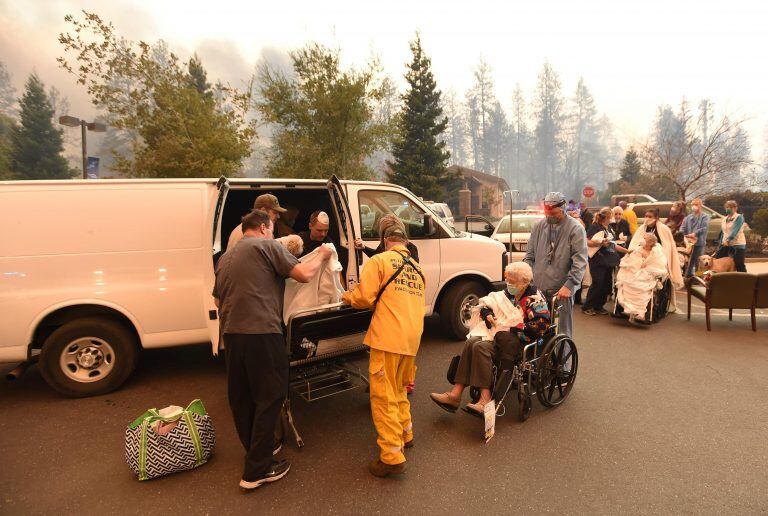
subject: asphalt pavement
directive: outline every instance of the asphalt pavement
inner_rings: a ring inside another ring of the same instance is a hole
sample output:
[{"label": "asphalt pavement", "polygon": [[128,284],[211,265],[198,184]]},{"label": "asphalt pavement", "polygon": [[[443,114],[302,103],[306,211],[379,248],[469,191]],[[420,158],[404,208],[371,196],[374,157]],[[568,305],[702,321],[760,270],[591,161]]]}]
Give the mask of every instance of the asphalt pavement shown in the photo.
[{"label": "asphalt pavement", "polygon": [[[544,410],[536,401],[529,421],[520,424],[511,413],[497,420],[497,434],[489,444],[482,443],[483,421],[463,413],[447,414],[429,400],[428,393],[449,387],[444,375],[450,358],[459,351],[462,343],[446,340],[433,320],[429,321],[418,359],[417,385],[411,399],[416,432],[415,447],[407,452],[408,472],[398,479],[372,478],[365,466],[377,453],[366,393],[359,389],[312,403],[294,400],[295,419],[307,445],[300,451],[290,442],[281,454],[294,465],[285,479],[243,495],[238,488],[243,455],[227,406],[224,365],[204,346],[144,352],[137,371],[120,391],[88,399],[64,399],[48,388],[35,367],[13,384],[0,380],[0,514],[243,514],[484,514],[535,513],[602,514],[633,513],[743,514],[768,512],[768,406],[768,313],[760,313],[757,333],[750,331],[749,318],[738,312],[731,323],[722,311],[713,316],[713,332],[707,332],[699,306],[691,321],[676,313],[650,328],[636,328],[609,317],[574,314],[580,365],[573,392],[561,407]],[[195,398],[202,398],[215,424],[217,441],[214,459],[199,469],[138,483],[123,459],[123,435],[126,425],[147,408],[186,403]],[[355,362],[364,370],[364,358]],[[2,375],[11,368],[0,365]]]}]

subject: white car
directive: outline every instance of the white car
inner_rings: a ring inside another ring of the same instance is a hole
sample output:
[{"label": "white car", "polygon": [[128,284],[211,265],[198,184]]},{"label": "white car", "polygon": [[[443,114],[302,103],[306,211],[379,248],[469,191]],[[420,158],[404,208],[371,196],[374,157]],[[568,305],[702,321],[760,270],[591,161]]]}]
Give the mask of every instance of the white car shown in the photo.
[{"label": "white car", "polygon": [[[513,212],[512,217],[512,229],[511,233],[512,243],[512,250],[510,262],[516,261],[520,261],[524,258],[532,229],[538,222],[544,218],[544,213],[536,210],[526,210],[518,213]],[[510,221],[509,214],[500,220],[491,236],[491,238],[503,244],[509,249],[510,235]]]},{"label": "white car", "polygon": [[453,215],[448,204],[444,203],[439,203],[428,201],[425,204],[436,214],[443,220],[447,223],[452,227],[455,227],[454,223],[455,223]]},{"label": "white car", "polygon": [[[73,397],[105,393],[121,386],[136,366],[139,350],[211,342],[213,352],[218,353],[219,319],[212,295],[215,263],[226,249],[228,237],[259,194],[274,193],[283,207],[290,208],[290,231],[305,230],[313,210],[324,209],[331,219],[329,236],[340,249],[349,250],[358,235],[369,248],[379,244],[377,221],[396,207],[411,240],[418,248],[420,264],[426,278],[425,315],[439,312],[444,328],[458,340],[466,337],[472,304],[493,289],[503,288],[504,246],[486,237],[459,233],[435,215],[410,190],[388,183],[339,180],[334,177],[330,181],[318,180],[236,178],[24,181],[0,182],[0,363],[38,361],[42,376],[56,391]],[[325,339],[366,330],[368,321],[364,312],[333,305],[314,312],[323,316]],[[358,282],[361,253],[343,251],[346,289]]]}]

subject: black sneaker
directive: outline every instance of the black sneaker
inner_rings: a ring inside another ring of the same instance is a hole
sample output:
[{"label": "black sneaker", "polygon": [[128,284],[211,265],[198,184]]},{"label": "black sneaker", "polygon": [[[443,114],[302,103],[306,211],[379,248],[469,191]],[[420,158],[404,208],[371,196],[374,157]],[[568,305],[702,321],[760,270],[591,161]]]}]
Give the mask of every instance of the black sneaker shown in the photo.
[{"label": "black sneaker", "polygon": [[265,483],[274,482],[283,478],[287,474],[290,469],[290,463],[285,460],[277,462],[273,462],[268,471],[261,477],[251,481],[241,480],[239,484],[242,489],[249,490],[255,489]]},{"label": "black sneaker", "polygon": [[607,315],[611,312],[609,312],[603,308],[598,308],[600,309],[595,309],[594,312],[598,315]]},{"label": "black sneaker", "polygon": [[593,316],[597,315],[597,313],[594,309],[590,308],[586,308],[588,309],[582,309],[582,313],[586,315]]}]

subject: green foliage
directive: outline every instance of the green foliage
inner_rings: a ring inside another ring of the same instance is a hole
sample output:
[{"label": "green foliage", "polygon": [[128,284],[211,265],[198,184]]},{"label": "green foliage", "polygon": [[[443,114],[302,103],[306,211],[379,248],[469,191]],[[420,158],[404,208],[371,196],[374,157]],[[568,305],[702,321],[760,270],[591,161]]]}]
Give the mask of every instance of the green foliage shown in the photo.
[{"label": "green foliage", "polygon": [[104,22],[97,14],[85,12],[82,21],[69,15],[64,18],[72,27],[72,33],[61,34],[59,40],[66,54],[74,55],[76,63],[72,63],[64,56],[57,59],[62,67],[77,77],[79,83],[85,85],[95,105],[107,111],[110,125],[134,135],[132,143],[133,156],[116,155],[114,169],[124,174],[137,177],[209,177],[238,175],[244,158],[250,155],[255,129],[254,122],[248,121],[247,114],[250,104],[250,91],[243,93],[231,88],[221,88],[219,99],[214,99],[200,60],[195,56],[184,66],[174,54],[167,51],[164,43],[152,46],[145,42],[130,42],[117,36],[111,23]]},{"label": "green foliage", "polygon": [[271,147],[267,154],[266,174],[271,177],[312,178],[327,178],[332,174],[349,179],[370,179],[374,172],[364,161],[377,150],[384,148],[391,133],[389,122],[375,120],[375,106],[388,95],[388,85],[379,79],[378,63],[373,62],[363,71],[341,69],[339,52],[314,43],[290,53],[294,72],[289,76],[266,64],[259,69],[259,90],[261,98],[257,105],[265,122],[275,125]]},{"label": "green foliage", "polygon": [[641,171],[642,166],[637,152],[631,147],[626,153],[620,169],[620,179],[623,181],[633,185],[640,179]]},{"label": "green foliage", "polygon": [[[726,201],[731,200],[736,201],[739,207],[739,212],[743,214],[747,223],[752,224],[753,219],[757,212],[762,209],[768,209],[768,192],[755,192],[747,190],[745,191],[737,191],[727,192],[717,195],[711,195],[706,197],[705,201],[706,205],[724,214],[724,205]],[[760,234],[768,236],[765,232]]]},{"label": "green foliage", "polygon": [[0,180],[9,180],[13,179],[10,166],[11,164],[12,138],[12,134],[15,127],[15,121],[11,118],[0,113]]},{"label": "green foliage", "polygon": [[195,53],[188,63],[188,72],[187,79],[189,84],[196,89],[199,94],[207,98],[211,98],[212,96],[211,84],[207,82],[207,73],[204,68],[201,61]]},{"label": "green foliage", "polygon": [[393,161],[386,162],[391,170],[388,174],[388,181],[408,188],[416,194],[427,199],[443,200],[451,197],[454,192],[446,190],[446,186],[456,188],[459,186],[452,181],[446,169],[450,154],[445,150],[446,144],[440,137],[447,127],[448,119],[444,117],[440,102],[441,92],[436,89],[436,84],[431,69],[431,60],[424,54],[418,34],[415,40],[410,43],[413,59],[405,76],[409,89],[402,97],[404,108],[399,118],[396,136],[393,147]]},{"label": "green foliage", "polygon": [[611,195],[620,194],[647,194],[659,200],[674,200],[678,199],[678,191],[674,184],[667,178],[663,176],[652,176],[645,174],[641,174],[634,184],[621,180],[612,183],[607,198]]},{"label": "green foliage", "polygon": [[768,237],[768,208],[761,208],[755,212],[752,218],[751,227],[753,231],[761,235],[761,236]]},{"label": "green foliage", "polygon": [[14,179],[67,179],[73,176],[73,170],[69,168],[65,158],[61,154],[63,150],[62,130],[54,126],[52,118],[54,112],[44,88],[43,82],[33,73],[27,81],[24,94],[20,100],[20,124],[14,127],[11,136],[10,171]]},{"label": "green foliage", "polygon": [[8,71],[4,63],[0,61],[0,114],[8,116],[16,116],[16,92],[11,80],[11,75]]}]

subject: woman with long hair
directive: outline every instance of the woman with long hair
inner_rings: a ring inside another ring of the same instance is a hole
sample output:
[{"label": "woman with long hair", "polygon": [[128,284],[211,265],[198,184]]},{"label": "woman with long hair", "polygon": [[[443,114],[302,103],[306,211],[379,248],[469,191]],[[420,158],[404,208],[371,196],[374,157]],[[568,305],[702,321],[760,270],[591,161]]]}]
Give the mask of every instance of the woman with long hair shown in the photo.
[{"label": "woman with long hair", "polygon": [[742,214],[738,213],[738,203],[734,200],[730,200],[725,203],[726,218],[723,218],[719,240],[720,246],[714,256],[716,258],[731,256],[734,260],[737,272],[747,272],[745,264],[746,240],[744,233],[744,218]]},{"label": "woman with long hair", "polygon": [[595,214],[592,223],[586,232],[588,250],[590,251],[589,266],[592,282],[582,307],[583,314],[592,315],[604,315],[609,313],[603,308],[612,289],[612,277],[613,269],[620,263],[620,254],[627,253],[624,248],[616,245],[617,236],[611,226],[613,213],[610,208],[604,207]]}]

